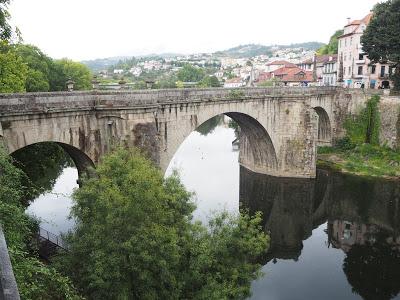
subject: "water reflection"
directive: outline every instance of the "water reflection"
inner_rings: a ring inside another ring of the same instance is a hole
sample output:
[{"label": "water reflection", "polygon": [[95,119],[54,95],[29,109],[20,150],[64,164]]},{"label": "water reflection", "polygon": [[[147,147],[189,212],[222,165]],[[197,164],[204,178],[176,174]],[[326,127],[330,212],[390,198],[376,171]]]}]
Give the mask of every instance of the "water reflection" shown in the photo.
[{"label": "water reflection", "polygon": [[264,260],[266,277],[253,284],[253,299],[358,299],[360,295],[365,299],[391,299],[400,293],[400,253],[399,212],[400,192],[399,183],[364,179],[319,170],[317,180],[280,179],[253,173],[241,167],[240,172],[240,202],[252,211],[261,210],[264,214],[264,229],[271,234],[271,246]]}]

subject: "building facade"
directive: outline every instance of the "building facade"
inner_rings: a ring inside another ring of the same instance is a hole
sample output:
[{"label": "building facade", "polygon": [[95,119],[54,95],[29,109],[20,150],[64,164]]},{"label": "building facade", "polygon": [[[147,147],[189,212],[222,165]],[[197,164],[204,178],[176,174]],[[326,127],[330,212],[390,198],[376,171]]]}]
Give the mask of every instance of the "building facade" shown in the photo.
[{"label": "building facade", "polygon": [[363,51],[361,43],[361,38],[372,17],[372,12],[362,19],[349,22],[344,28],[344,34],[338,38],[339,69],[337,73],[340,78],[344,87],[355,88],[369,88],[373,89],[382,88],[390,88],[392,84],[389,79],[390,75],[394,71],[389,64],[372,64],[367,55]]}]

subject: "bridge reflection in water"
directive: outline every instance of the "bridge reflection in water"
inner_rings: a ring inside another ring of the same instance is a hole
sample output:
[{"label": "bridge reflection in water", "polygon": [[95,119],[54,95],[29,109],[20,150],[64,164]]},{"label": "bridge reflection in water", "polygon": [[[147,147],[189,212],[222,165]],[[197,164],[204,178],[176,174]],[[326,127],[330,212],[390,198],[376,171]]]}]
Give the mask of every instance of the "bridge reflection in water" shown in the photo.
[{"label": "bridge reflection in water", "polygon": [[263,259],[265,278],[253,283],[253,299],[361,299],[399,299],[400,286],[400,187],[398,182],[371,180],[319,170],[317,180],[295,179],[281,179],[253,173],[244,168],[240,168],[240,202],[243,207],[247,207],[251,212],[262,211],[264,218],[264,227],[271,237],[270,249]]}]

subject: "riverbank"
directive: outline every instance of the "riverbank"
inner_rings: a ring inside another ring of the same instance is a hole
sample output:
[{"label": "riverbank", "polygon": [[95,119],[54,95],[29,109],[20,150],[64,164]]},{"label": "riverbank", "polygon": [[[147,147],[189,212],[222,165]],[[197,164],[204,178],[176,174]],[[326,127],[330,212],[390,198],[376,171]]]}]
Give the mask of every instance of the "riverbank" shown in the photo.
[{"label": "riverbank", "polygon": [[318,158],[317,163],[318,167],[327,168],[337,171],[365,177],[376,177],[394,180],[400,180],[400,152],[391,149],[386,147],[375,146],[367,144],[361,144],[352,149],[346,150],[330,147],[321,147],[318,151]]}]

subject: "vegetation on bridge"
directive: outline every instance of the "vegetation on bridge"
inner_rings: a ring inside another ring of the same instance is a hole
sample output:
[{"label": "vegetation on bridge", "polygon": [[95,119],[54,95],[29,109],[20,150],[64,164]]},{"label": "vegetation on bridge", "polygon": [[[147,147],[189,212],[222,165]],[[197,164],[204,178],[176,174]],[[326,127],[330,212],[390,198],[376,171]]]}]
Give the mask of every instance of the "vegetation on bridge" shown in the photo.
[{"label": "vegetation on bridge", "polygon": [[379,146],[379,134],[380,120],[378,108],[379,96],[373,96],[367,103],[366,107],[357,115],[349,117],[345,122],[346,136],[337,142],[335,147],[321,147],[318,151],[319,157],[318,164],[321,166],[327,166],[342,171],[364,176],[368,176],[394,178],[400,178],[400,153],[385,146]]}]

